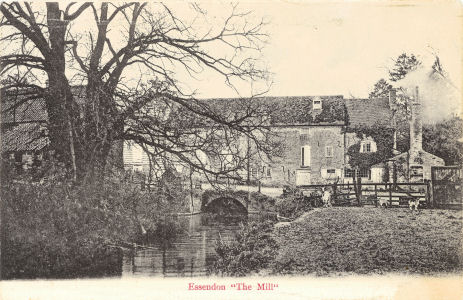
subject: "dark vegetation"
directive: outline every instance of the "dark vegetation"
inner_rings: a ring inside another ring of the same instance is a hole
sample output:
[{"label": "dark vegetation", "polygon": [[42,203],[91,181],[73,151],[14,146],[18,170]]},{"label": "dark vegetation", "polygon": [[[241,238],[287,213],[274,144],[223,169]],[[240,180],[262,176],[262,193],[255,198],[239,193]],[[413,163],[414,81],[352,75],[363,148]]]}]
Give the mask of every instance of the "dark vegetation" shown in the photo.
[{"label": "dark vegetation", "polygon": [[276,241],[273,231],[273,227],[274,221],[270,220],[261,220],[263,221],[251,222],[242,226],[236,237],[236,240],[232,242],[225,242],[219,239],[216,246],[217,259],[213,266],[214,273],[229,276],[243,276],[259,272],[260,270],[268,268],[270,264],[274,259],[277,253]]},{"label": "dark vegetation", "polygon": [[15,169],[7,163],[2,164],[1,257],[1,279],[24,278],[69,278],[120,275],[121,271],[123,251],[130,249],[132,243],[145,243],[157,240],[167,241],[179,231],[178,226],[169,214],[179,210],[183,203],[171,201],[168,195],[159,190],[149,192],[130,182],[123,172],[116,174],[105,179],[82,185],[75,186],[70,180],[66,179],[65,172],[60,164],[50,162],[41,167],[47,176],[34,183],[29,172],[17,176]]},{"label": "dark vegetation", "polygon": [[[385,128],[380,126],[374,126],[370,127],[365,126],[348,129],[352,132],[355,132],[359,141],[359,142],[353,145],[346,151],[349,156],[349,163],[352,167],[365,168],[369,168],[373,165],[381,162],[393,156],[393,130],[389,128]],[[364,153],[360,152],[360,141],[364,139],[366,137],[372,137],[377,146],[377,152],[368,152]]]},{"label": "dark vegetation", "polygon": [[312,193],[311,197],[304,196],[300,190],[290,187],[286,187],[284,193],[276,200],[275,205],[276,210],[279,216],[284,217],[289,219],[293,219],[299,217],[305,212],[310,210],[318,204],[313,201],[318,198],[316,193]]},{"label": "dark vegetation", "polygon": [[463,120],[459,117],[455,117],[433,124],[428,124],[423,126],[423,149],[444,159],[446,165],[463,165],[463,144],[462,140],[463,136]]}]

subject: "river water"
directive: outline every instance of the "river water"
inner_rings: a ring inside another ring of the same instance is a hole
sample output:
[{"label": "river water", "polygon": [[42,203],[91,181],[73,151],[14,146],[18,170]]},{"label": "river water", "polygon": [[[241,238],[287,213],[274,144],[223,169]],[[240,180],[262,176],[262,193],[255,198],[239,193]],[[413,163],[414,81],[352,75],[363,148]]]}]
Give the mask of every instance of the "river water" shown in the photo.
[{"label": "river water", "polygon": [[215,245],[217,240],[229,241],[233,240],[241,225],[249,221],[255,220],[259,217],[252,215],[245,215],[229,217],[219,217],[209,214],[198,214],[189,216],[181,216],[179,222],[182,228],[181,233],[175,235],[167,245],[163,243],[158,243],[150,244],[148,249],[139,249],[128,255],[124,256],[123,263],[122,277],[144,276],[171,277],[182,277],[205,276],[209,275],[208,267],[212,265],[216,259]]}]

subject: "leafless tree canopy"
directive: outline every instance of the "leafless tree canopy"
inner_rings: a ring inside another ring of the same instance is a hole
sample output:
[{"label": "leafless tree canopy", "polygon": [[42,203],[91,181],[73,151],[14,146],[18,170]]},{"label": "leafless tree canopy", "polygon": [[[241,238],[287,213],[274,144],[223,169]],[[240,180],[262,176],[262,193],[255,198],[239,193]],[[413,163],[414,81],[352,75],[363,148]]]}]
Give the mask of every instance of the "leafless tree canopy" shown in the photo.
[{"label": "leafless tree canopy", "polygon": [[[162,3],[70,3],[65,5],[53,2],[35,3],[4,2],[0,5],[2,42],[1,75],[4,89],[16,89],[28,93],[15,106],[41,98],[45,100],[49,120],[48,129],[49,139],[58,159],[66,163],[74,178],[81,178],[104,169],[111,146],[117,140],[131,140],[141,144],[153,154],[153,159],[161,156],[175,159],[210,174],[231,174],[243,166],[249,151],[239,151],[236,141],[243,137],[251,142],[255,150],[267,152],[271,148],[265,127],[265,117],[251,101],[243,101],[242,109],[237,115],[216,110],[206,101],[195,100],[195,92],[182,85],[182,78],[193,78],[208,70],[221,75],[229,86],[236,88],[240,82],[268,81],[267,73],[260,62],[259,56],[267,37],[263,31],[265,23],[261,20],[255,22],[251,12],[242,12],[233,4],[227,17],[217,18],[195,4],[187,4],[177,12]],[[209,168],[199,156],[199,150],[215,157],[232,155],[233,164],[221,169]],[[73,85],[83,85],[84,97],[76,97]]]}]

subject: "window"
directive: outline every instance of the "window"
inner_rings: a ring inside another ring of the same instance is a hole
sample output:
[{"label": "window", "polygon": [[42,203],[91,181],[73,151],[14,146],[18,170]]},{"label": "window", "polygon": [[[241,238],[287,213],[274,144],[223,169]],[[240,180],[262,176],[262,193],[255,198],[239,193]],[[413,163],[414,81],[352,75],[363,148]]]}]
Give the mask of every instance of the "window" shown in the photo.
[{"label": "window", "polygon": [[412,180],[412,177],[415,182],[417,180],[422,181],[423,179],[423,166],[410,166],[410,176]]},{"label": "window", "polygon": [[309,139],[309,135],[307,134],[301,134],[300,137],[300,142],[302,143],[306,143]]},{"label": "window", "polygon": [[[357,170],[357,174],[356,172],[357,177],[367,178],[371,179],[371,170],[369,169],[364,168],[364,169]],[[354,174],[354,170],[346,168],[344,171],[344,177],[347,178],[352,178]]]},{"label": "window", "polygon": [[371,152],[371,143],[369,142],[364,142],[366,143],[362,143],[362,152]]},{"label": "window", "polygon": [[346,168],[344,171],[344,177],[347,178],[352,178],[353,176],[353,170],[351,169]]},{"label": "window", "polygon": [[371,170],[367,169],[363,168],[364,169],[360,169],[358,172],[358,177],[366,178],[371,176],[369,176],[369,171]]},{"label": "window", "polygon": [[254,178],[258,177],[257,176],[257,168],[251,168],[251,176]]},{"label": "window", "polygon": [[321,177],[325,179],[333,179],[337,178],[338,175],[336,169],[333,168],[333,169],[322,168],[321,171]]},{"label": "window", "polygon": [[313,110],[317,110],[322,109],[322,102],[320,98],[314,98],[313,101]]},{"label": "window", "polygon": [[263,177],[271,177],[271,169],[269,167],[265,166],[263,166],[262,173]]},{"label": "window", "polygon": [[325,149],[325,156],[328,157],[333,157],[333,147],[331,146],[326,146]]},{"label": "window", "polygon": [[376,152],[376,143],[373,141],[364,141],[360,143],[362,144],[361,145],[360,152],[365,153]]},{"label": "window", "polygon": [[310,166],[310,146],[304,146],[302,147],[301,148],[301,166]]}]

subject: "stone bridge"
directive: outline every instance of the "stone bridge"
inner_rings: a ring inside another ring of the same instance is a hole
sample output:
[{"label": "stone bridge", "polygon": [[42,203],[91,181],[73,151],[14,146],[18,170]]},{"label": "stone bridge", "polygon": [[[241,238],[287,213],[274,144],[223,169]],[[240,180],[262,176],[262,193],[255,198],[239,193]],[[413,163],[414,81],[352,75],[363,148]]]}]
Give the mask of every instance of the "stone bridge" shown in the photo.
[{"label": "stone bridge", "polygon": [[201,212],[230,213],[246,213],[269,212],[275,211],[274,205],[276,200],[273,198],[258,192],[249,192],[241,190],[225,190],[207,189],[202,192],[201,199]]}]

